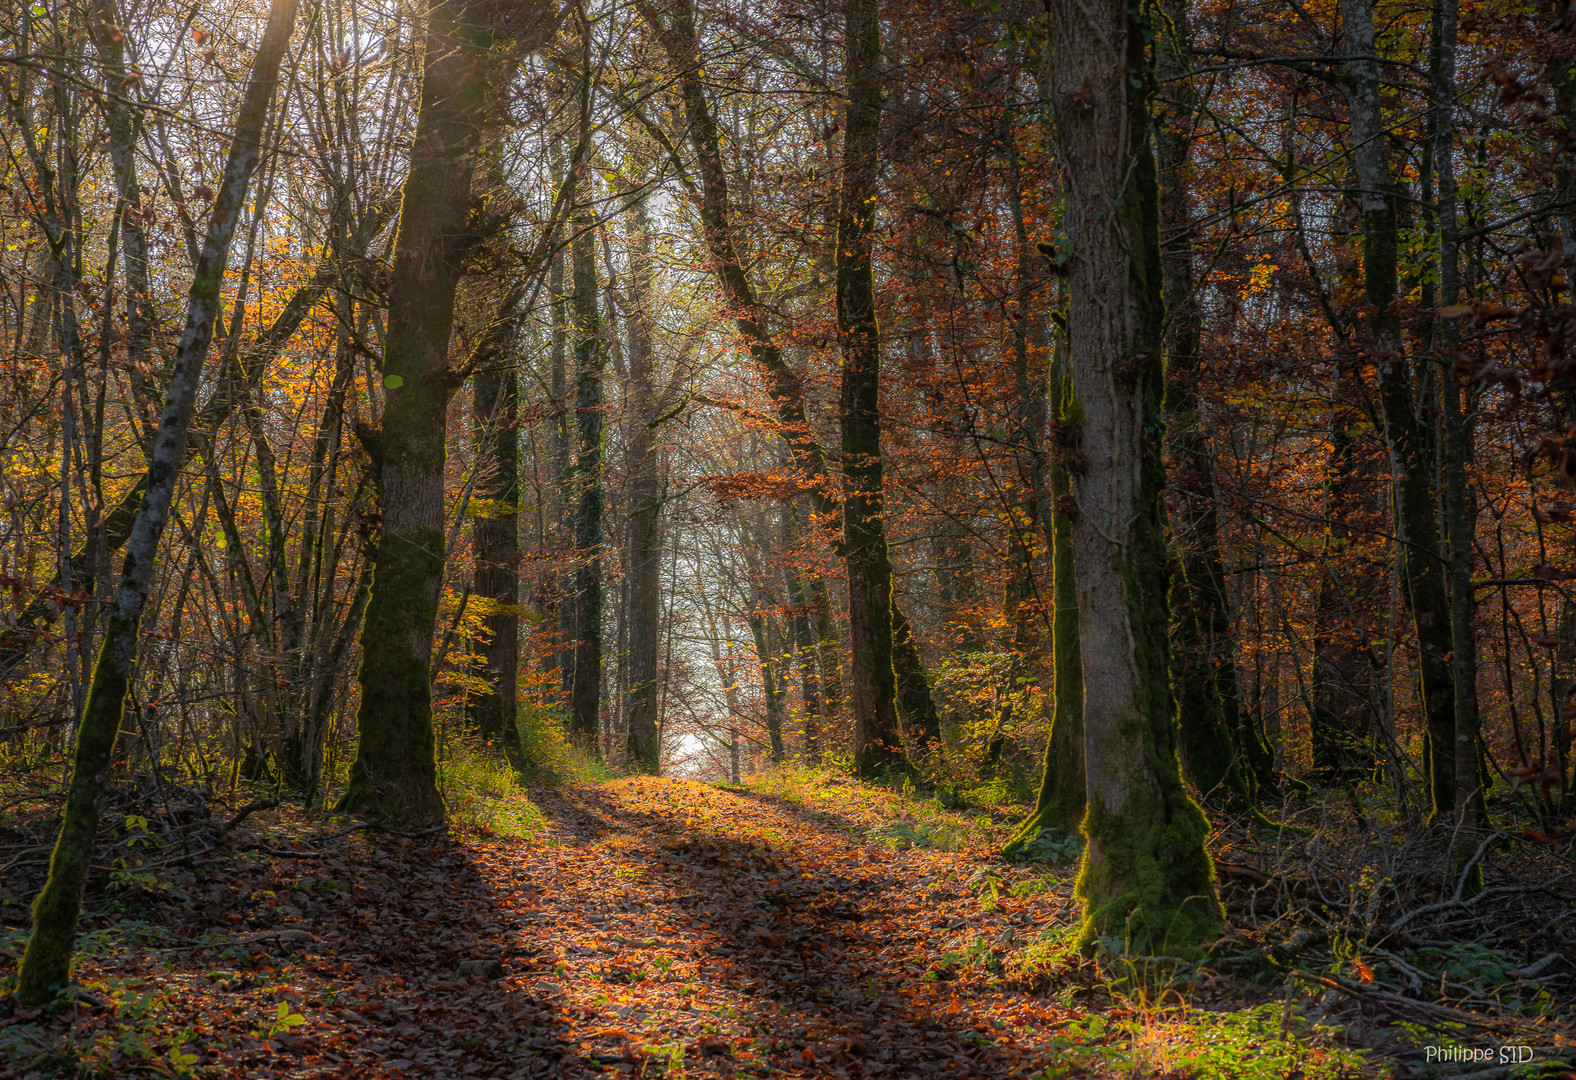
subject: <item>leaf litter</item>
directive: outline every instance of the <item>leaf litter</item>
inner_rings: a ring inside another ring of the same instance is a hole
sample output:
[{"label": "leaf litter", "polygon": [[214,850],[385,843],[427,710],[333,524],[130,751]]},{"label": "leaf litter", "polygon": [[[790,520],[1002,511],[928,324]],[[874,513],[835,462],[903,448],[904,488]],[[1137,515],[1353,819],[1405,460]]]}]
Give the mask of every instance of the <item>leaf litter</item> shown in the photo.
[{"label": "leaf litter", "polygon": [[[1111,1004],[1089,964],[1059,971],[1055,998],[1013,968],[1027,945],[1075,919],[1070,879],[1003,864],[983,837],[959,851],[933,850],[881,836],[854,808],[834,815],[770,794],[672,779],[634,778],[532,791],[546,819],[530,839],[346,830],[286,806],[259,813],[201,860],[164,859],[157,872],[114,871],[91,893],[75,977],[84,992],[54,1013],[18,1009],[0,1019],[0,1070],[17,1076],[132,1075],[317,1078],[678,1076],[1033,1077],[1107,1075],[1097,1045],[1114,1039]],[[14,956],[25,942],[26,902],[38,882],[29,877],[0,884],[0,944]]]}]

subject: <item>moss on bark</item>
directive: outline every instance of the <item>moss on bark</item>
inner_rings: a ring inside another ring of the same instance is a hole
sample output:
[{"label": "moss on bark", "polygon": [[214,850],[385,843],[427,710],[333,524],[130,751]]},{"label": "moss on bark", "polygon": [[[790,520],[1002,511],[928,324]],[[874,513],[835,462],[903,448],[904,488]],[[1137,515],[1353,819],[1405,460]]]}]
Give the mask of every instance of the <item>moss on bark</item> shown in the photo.
[{"label": "moss on bark", "polygon": [[1052,722],[1034,811],[1020,827],[1003,850],[1008,857],[1020,854],[1045,828],[1065,837],[1077,834],[1085,814],[1086,782],[1084,763],[1083,686],[1078,621],[1078,605],[1070,521],[1066,510],[1056,509],[1072,490],[1065,460],[1077,452],[1068,440],[1075,439],[1080,419],[1067,371],[1064,341],[1055,342],[1049,380],[1049,409],[1064,440],[1052,456],[1047,482],[1051,504],[1048,527],[1053,579],[1052,651],[1054,664]]},{"label": "moss on bark", "polygon": [[431,701],[432,641],[445,561],[443,486],[448,405],[458,382],[447,355],[461,265],[474,242],[472,184],[489,100],[493,7],[482,0],[445,0],[431,7],[426,31],[424,80],[409,172],[402,190],[382,373],[387,394],[382,420],[378,488],[382,514],[370,596],[362,632],[358,751],[340,807],[411,821],[440,819],[444,809],[437,787]]},{"label": "moss on bark", "polygon": [[1147,53],[1152,5],[1132,9],[1122,0],[1048,7],[1052,44],[1052,100],[1067,166],[1068,196],[1064,219],[1071,243],[1069,333],[1070,367],[1083,416],[1073,479],[1073,540],[1077,560],[1088,804],[1082,825],[1087,844],[1075,892],[1085,908],[1079,941],[1087,948],[1114,938],[1132,952],[1189,952],[1220,928],[1222,914],[1204,841],[1208,824],[1181,781],[1170,679],[1170,613],[1166,537],[1162,341],[1164,321],[1155,160],[1149,144],[1152,61]]},{"label": "moss on bark", "polygon": [[58,839],[52,853],[47,883],[32,906],[33,928],[18,973],[17,996],[22,1004],[33,1008],[48,1002],[67,982],[82,897],[129,680],[129,664],[116,663],[116,651],[128,636],[135,642],[136,625],[127,626],[121,613],[111,609],[73,755],[72,776]]},{"label": "moss on bark", "polygon": [[358,677],[362,693],[358,718],[360,743],[340,809],[364,809],[395,819],[417,821],[441,818],[444,808],[436,783],[435,741],[431,707],[431,629],[436,621],[437,595],[434,583],[442,580],[444,536],[441,529],[424,529],[379,538],[372,589],[361,633],[362,661]]}]

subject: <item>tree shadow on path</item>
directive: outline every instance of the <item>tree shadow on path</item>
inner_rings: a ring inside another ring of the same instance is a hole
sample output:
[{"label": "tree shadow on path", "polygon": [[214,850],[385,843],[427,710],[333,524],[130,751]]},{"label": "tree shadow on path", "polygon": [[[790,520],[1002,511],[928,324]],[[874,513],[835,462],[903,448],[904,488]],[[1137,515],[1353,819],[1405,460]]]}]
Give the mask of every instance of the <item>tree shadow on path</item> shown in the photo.
[{"label": "tree shadow on path", "polygon": [[49,1013],[16,1009],[0,1015],[0,1076],[37,1077],[169,1070],[168,1062],[183,1064],[191,1075],[234,1078],[582,1077],[602,1073],[568,1038],[560,999],[523,990],[496,968],[472,975],[461,964],[510,959],[516,897],[499,895],[488,867],[490,848],[459,843],[442,834],[413,836],[367,831],[323,839],[312,825],[281,812],[258,816],[213,859],[165,872],[155,888],[129,887],[114,875],[96,877],[90,889],[73,978],[90,993],[86,1004]]},{"label": "tree shadow on path", "polygon": [[688,782],[640,779],[560,792],[543,807],[560,823],[564,848],[544,854],[538,877],[555,883],[542,897],[538,916],[555,927],[558,942],[548,982],[568,985],[600,1013],[605,1033],[588,1030],[590,1044],[641,1062],[649,1076],[658,1056],[682,1053],[686,1071],[748,1075],[1013,1077],[1030,1075],[1051,1062],[1041,1048],[1016,1042],[990,1010],[1003,1004],[1038,1012],[1044,1003],[991,986],[985,960],[973,971],[960,958],[943,959],[951,920],[939,920],[927,899],[956,900],[961,857],[918,853],[902,856],[852,841],[804,818],[796,807],[778,807]]}]

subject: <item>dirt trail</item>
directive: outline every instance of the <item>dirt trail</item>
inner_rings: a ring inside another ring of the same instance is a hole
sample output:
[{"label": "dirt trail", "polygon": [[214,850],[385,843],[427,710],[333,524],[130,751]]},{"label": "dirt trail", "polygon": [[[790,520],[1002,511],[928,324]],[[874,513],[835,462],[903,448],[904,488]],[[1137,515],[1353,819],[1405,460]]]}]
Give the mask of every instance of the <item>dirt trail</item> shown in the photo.
[{"label": "dirt trail", "polygon": [[1016,1077],[1036,1074],[1054,1061],[1054,1004],[1004,987],[997,974],[999,957],[1066,910],[1065,888],[1018,898],[979,885],[980,874],[1002,871],[988,856],[906,850],[865,842],[823,815],[765,797],[678,780],[632,779],[542,795],[554,842],[510,845],[512,858],[492,861],[482,871],[500,897],[510,897],[521,932],[509,979],[538,1002],[557,1005],[568,1041],[594,1066],[635,1075],[658,1075],[681,1058],[685,1075],[930,1076]]},{"label": "dirt trail", "polygon": [[[1055,1061],[1057,1004],[1007,987],[999,961],[1043,926],[1066,916],[1067,888],[1051,878],[1006,868],[988,852],[904,851],[860,837],[882,819],[828,782],[813,811],[758,794],[648,777],[535,792],[548,820],[530,840],[454,838],[442,831],[406,834],[331,822],[289,806],[258,813],[201,860],[170,857],[161,874],[110,875],[91,891],[74,977],[88,993],[56,1011],[0,1009],[0,1076],[162,1075],[255,1080],[383,1080],[441,1077],[1029,1077]],[[21,874],[0,883],[0,953],[25,940],[25,904],[38,882]]]}]

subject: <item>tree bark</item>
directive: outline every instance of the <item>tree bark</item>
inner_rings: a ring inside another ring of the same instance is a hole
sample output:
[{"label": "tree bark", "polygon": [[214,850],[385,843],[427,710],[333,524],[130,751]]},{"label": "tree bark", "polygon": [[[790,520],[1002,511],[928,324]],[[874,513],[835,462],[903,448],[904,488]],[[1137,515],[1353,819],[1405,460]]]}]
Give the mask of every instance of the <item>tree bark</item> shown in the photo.
[{"label": "tree bark", "polygon": [[575,634],[573,683],[571,688],[569,731],[584,750],[599,758],[601,754],[599,722],[602,666],[602,552],[603,356],[592,216],[577,213],[572,226],[577,234],[571,243],[572,303],[576,381],[575,409],[578,432],[578,455],[575,467],[577,498],[575,526],[574,585]]},{"label": "tree bark", "polygon": [[[567,255],[562,251],[554,251],[549,265],[548,288],[551,316],[550,367],[550,392],[553,411],[552,460],[555,493],[553,527],[555,546],[559,551],[570,547],[570,507],[574,504],[573,482],[570,464],[570,418],[567,358],[568,348],[568,289],[566,285]],[[558,684],[563,703],[567,705],[573,685],[574,633],[573,572],[572,565],[558,593],[554,615],[557,646],[551,655],[551,666],[558,671]],[[565,166],[561,140],[554,134],[549,137],[550,170],[555,186],[563,185]]]},{"label": "tree bark", "polygon": [[629,310],[626,317],[629,346],[629,391],[633,416],[629,431],[627,466],[630,488],[630,511],[627,568],[628,580],[629,688],[627,748],[633,768],[655,775],[660,772],[659,691],[663,488],[652,422],[655,417],[655,382],[651,310],[653,280],[652,247],[644,196],[631,205]]},{"label": "tree bark", "polygon": [[851,677],[849,696],[854,722],[854,766],[859,775],[874,776],[890,771],[904,760],[897,719],[891,607],[892,581],[885,527],[879,403],[882,345],[876,316],[872,242],[876,216],[880,118],[883,104],[880,76],[880,27],[877,0],[846,0],[845,78],[848,97],[843,126],[842,178],[836,248],[838,325],[842,341],[842,373],[840,403],[844,549],[848,576]]},{"label": "tree bark", "polygon": [[1375,46],[1372,0],[1340,0],[1348,63],[1344,85],[1350,111],[1350,133],[1362,215],[1364,294],[1368,309],[1366,345],[1379,372],[1382,410],[1386,436],[1401,469],[1394,495],[1394,514],[1404,589],[1418,644],[1421,698],[1426,729],[1425,751],[1434,820],[1453,813],[1455,708],[1453,677],[1448,655],[1451,651],[1451,621],[1434,502],[1433,454],[1428,429],[1416,412],[1411,367],[1405,355],[1400,314],[1397,308],[1398,251],[1397,194],[1389,166],[1382,108],[1382,84]]},{"label": "tree bark", "polygon": [[1058,335],[1049,372],[1049,411],[1063,440],[1052,455],[1047,481],[1047,527],[1053,578],[1052,650],[1054,667],[1053,711],[1035,809],[1004,849],[1005,856],[1018,855],[1046,829],[1055,839],[1077,835],[1086,810],[1084,694],[1079,636],[1079,614],[1072,531],[1070,466],[1075,462],[1076,448],[1066,440],[1082,426],[1082,415],[1073,396],[1063,337]]},{"label": "tree bark", "polygon": [[140,627],[160,538],[168,521],[204,361],[211,343],[230,246],[250,181],[261,155],[261,141],[297,10],[297,0],[276,0],[251,72],[219,191],[214,203],[190,290],[186,323],[165,389],[163,410],[152,450],[144,497],[129,538],[120,582],[106,619],[104,638],[80,724],[62,824],[51,858],[48,878],[33,906],[34,926],[18,972],[17,997],[28,1008],[46,1004],[68,981],[76,925],[124,701],[133,673]]},{"label": "tree bark", "polygon": [[518,379],[513,352],[515,313],[511,304],[485,336],[472,377],[473,429],[479,459],[477,493],[481,500],[473,527],[473,594],[492,602],[483,624],[489,638],[483,648],[482,676],[490,692],[466,699],[470,722],[487,741],[501,743],[507,750],[518,751],[517,705],[519,640],[519,444]]},{"label": "tree bark", "polygon": [[789,603],[789,620],[792,632],[795,662],[799,671],[803,713],[802,754],[808,764],[818,764],[820,754],[822,699],[816,638],[811,629],[810,610],[802,579],[792,562],[799,540],[800,524],[799,505],[796,499],[784,500],[782,511],[782,550],[784,554],[783,572],[785,593]]},{"label": "tree bark", "polygon": [[[1439,381],[1445,425],[1444,482],[1450,582],[1451,649],[1450,660],[1454,692],[1453,773],[1453,811],[1457,822],[1455,861],[1458,874],[1472,857],[1486,814],[1478,748],[1480,720],[1477,681],[1477,654],[1474,627],[1476,608],[1472,585],[1477,506],[1465,472],[1473,454],[1473,426],[1463,410],[1456,362],[1458,302],[1460,289],[1457,187],[1453,163],[1456,53],[1459,12],[1458,0],[1436,0],[1434,13],[1432,162],[1437,186],[1436,217],[1440,240],[1439,317],[1435,325],[1435,352],[1443,362]],[[1474,894],[1482,888],[1482,869],[1475,863],[1469,885]]]},{"label": "tree bark", "polygon": [[372,586],[361,635],[359,746],[340,809],[365,809],[383,816],[416,821],[441,818],[444,806],[437,788],[431,701],[432,641],[445,562],[443,489],[448,407],[457,383],[447,355],[462,260],[472,246],[472,183],[490,96],[491,6],[479,0],[441,0],[429,9],[421,99],[395,242],[383,367],[385,405],[376,447],[381,523],[377,538]]},{"label": "tree bark", "polygon": [[1144,50],[1153,7],[1131,8],[1122,0],[1048,6],[1052,60],[1052,101],[1068,189],[1063,220],[1070,240],[1069,362],[1082,417],[1073,487],[1072,541],[1077,561],[1088,805],[1082,828],[1087,841],[1076,889],[1085,910],[1079,939],[1086,947],[1113,935],[1139,954],[1193,949],[1223,920],[1205,841],[1208,823],[1183,786],[1178,760],[1170,689],[1163,459],[1162,291],[1155,164],[1147,138],[1153,74]]},{"label": "tree bark", "polygon": [[1179,521],[1172,535],[1182,571],[1173,594],[1173,677],[1178,716],[1180,758],[1189,778],[1207,802],[1252,804],[1256,789],[1252,750],[1257,748],[1256,732],[1242,723],[1239,682],[1220,547],[1213,450],[1200,413],[1196,391],[1200,378],[1198,305],[1195,298],[1192,262],[1189,161],[1196,104],[1186,69],[1186,51],[1190,43],[1184,6],[1178,5],[1168,12],[1171,28],[1157,43],[1159,77],[1166,82],[1173,105],[1156,123],[1162,231],[1171,241],[1163,256],[1164,291],[1169,314],[1166,403],[1167,424]]}]

